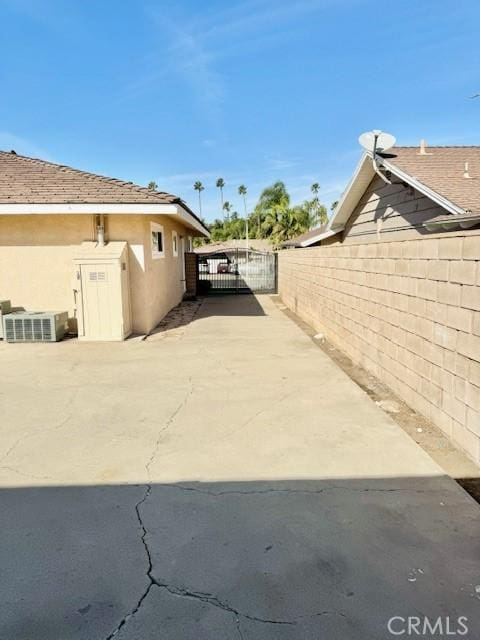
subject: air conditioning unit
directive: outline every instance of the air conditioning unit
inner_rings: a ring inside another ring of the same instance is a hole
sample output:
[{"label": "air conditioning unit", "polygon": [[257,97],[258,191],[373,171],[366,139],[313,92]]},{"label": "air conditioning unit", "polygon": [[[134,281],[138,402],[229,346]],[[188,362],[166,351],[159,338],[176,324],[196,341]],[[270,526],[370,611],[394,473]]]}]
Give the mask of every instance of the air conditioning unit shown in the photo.
[{"label": "air conditioning unit", "polygon": [[68,327],[68,312],[16,312],[3,316],[4,339],[8,342],[55,342],[61,340],[64,336]]},{"label": "air conditioning unit", "polygon": [[10,300],[0,300],[0,339],[3,339],[3,316],[10,313],[11,311],[11,305]]}]

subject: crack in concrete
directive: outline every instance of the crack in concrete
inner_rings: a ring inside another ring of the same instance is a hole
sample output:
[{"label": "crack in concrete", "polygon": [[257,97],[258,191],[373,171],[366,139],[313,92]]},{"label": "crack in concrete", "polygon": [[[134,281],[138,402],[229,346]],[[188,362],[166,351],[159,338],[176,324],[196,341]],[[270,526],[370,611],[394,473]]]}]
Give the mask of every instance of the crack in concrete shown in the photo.
[{"label": "crack in concrete", "polygon": [[295,390],[284,394],[280,397],[276,399],[272,399],[268,402],[267,406],[260,409],[253,415],[251,416],[242,423],[224,434],[217,440],[222,441],[239,432],[253,422],[259,417],[263,414],[269,411],[274,411],[281,402],[298,392]]},{"label": "crack in concrete", "polygon": [[170,594],[181,597],[198,600],[216,607],[233,614],[236,616],[252,621],[268,624],[281,625],[297,625],[297,620],[277,620],[259,617],[241,612],[226,603],[223,602],[211,594],[193,591],[163,583],[153,578],[155,585],[168,591]]},{"label": "crack in concrete", "polygon": [[170,428],[180,411],[185,407],[188,401],[193,394],[194,388],[192,377],[189,377],[190,388],[182,401],[173,412],[170,416],[162,429],[158,432],[156,440],[150,457],[145,466],[148,476],[150,482],[150,468],[155,460],[162,437],[166,431]]},{"label": "crack in concrete", "polygon": [[43,476],[31,474],[32,473],[24,472],[11,466],[1,465],[0,469],[9,471],[26,478],[37,480],[53,480],[54,478],[50,476],[44,475]]},{"label": "crack in concrete", "polygon": [[29,434],[31,432],[27,430],[14,442],[2,456],[0,459],[0,463],[4,461],[16,448]]},{"label": "crack in concrete", "polygon": [[136,503],[135,508],[136,516],[142,531],[141,540],[146,553],[148,564],[146,575],[149,579],[149,583],[147,587],[140,597],[136,605],[133,610],[123,617],[115,629],[107,636],[106,640],[112,640],[120,631],[125,625],[139,610],[154,584],[154,581],[151,575],[152,569],[152,561],[150,551],[146,541],[147,531],[142,519],[140,511],[141,505],[147,500],[150,495],[152,487],[149,483],[142,498]]},{"label": "crack in concrete", "polygon": [[177,484],[165,484],[158,484],[160,487],[195,492],[210,496],[217,497],[228,495],[250,495],[276,493],[309,494],[321,494],[330,491],[363,492],[373,492],[388,493],[395,492],[418,493],[432,493],[432,490],[413,489],[405,488],[381,488],[359,487],[349,487],[337,485],[332,485],[319,489],[304,489],[282,488],[253,489],[246,491],[236,490],[212,491],[195,487],[189,487]]},{"label": "crack in concrete", "polygon": [[178,414],[185,405],[192,394],[194,389],[191,377],[189,377],[190,388],[182,401],[176,408],[170,416],[164,426],[159,432],[150,457],[146,463],[145,466],[149,482],[145,485],[146,487],[143,497],[135,504],[135,511],[138,522],[142,532],[141,539],[146,555],[148,564],[146,574],[149,580],[147,587],[140,597],[134,609],[121,619],[116,628],[107,636],[106,640],[112,640],[132,617],[137,613],[154,585],[159,586],[152,575],[153,565],[150,550],[146,538],[148,533],[141,515],[141,506],[146,502],[150,495],[152,490],[152,485],[150,471],[150,467],[154,462],[162,436],[165,432],[172,424]]}]

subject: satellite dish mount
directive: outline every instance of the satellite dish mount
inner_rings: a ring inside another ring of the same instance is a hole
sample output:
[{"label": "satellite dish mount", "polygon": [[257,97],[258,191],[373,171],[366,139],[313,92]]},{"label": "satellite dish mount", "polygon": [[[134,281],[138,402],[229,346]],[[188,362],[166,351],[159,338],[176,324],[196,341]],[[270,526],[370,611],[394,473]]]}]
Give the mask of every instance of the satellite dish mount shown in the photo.
[{"label": "satellite dish mount", "polygon": [[371,155],[374,170],[387,184],[391,184],[391,182],[380,169],[381,161],[378,154],[391,148],[395,144],[396,138],[392,135],[378,130],[374,130],[360,135],[359,142],[364,149]]}]

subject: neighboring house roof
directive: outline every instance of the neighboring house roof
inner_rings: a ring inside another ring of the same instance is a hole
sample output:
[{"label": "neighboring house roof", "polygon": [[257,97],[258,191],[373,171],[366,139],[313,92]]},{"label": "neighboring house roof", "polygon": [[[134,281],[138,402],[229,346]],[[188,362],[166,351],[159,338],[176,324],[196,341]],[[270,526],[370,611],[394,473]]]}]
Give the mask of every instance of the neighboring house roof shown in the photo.
[{"label": "neighboring house roof", "polygon": [[[382,154],[385,162],[398,168],[430,188],[467,212],[480,213],[480,146],[468,146],[466,147],[426,147],[424,155],[420,152],[418,147],[395,147],[391,151]],[[469,177],[464,177],[464,173],[468,173]]]},{"label": "neighboring house roof", "polygon": [[[212,243],[203,245],[194,249],[195,252],[203,255],[237,249],[246,249],[246,239],[232,239],[222,242]],[[272,245],[268,240],[260,239],[250,239],[248,242],[249,249],[265,252],[272,252]]]},{"label": "neighboring house roof", "polygon": [[336,234],[338,232],[329,230],[328,223],[325,223],[300,235],[281,244],[281,248],[305,247]]},{"label": "neighboring house roof", "polygon": [[153,205],[179,205],[207,231],[202,222],[178,196],[153,190],[129,182],[84,171],[42,160],[19,155],[14,152],[0,151],[0,205]]},{"label": "neighboring house roof", "polygon": [[[390,150],[377,156],[382,168],[408,184],[438,204],[445,210],[445,214],[423,223],[428,230],[467,228],[480,222],[480,147],[468,146],[466,147],[427,147],[423,153],[419,147],[394,147]],[[336,234],[342,231],[375,174],[371,154],[365,152],[362,157],[325,230],[319,227],[319,234],[303,241],[300,246],[309,246],[325,238]]]}]

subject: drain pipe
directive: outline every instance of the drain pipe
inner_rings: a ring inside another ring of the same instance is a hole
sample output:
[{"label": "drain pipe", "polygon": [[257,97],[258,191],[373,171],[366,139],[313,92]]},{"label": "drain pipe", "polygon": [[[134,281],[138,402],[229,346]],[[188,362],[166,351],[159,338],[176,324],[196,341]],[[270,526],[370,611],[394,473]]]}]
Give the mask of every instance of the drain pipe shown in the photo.
[{"label": "drain pipe", "polygon": [[98,223],[96,228],[97,234],[97,244],[100,248],[101,247],[105,246],[105,234],[104,219],[104,215],[100,214],[98,219]]}]

